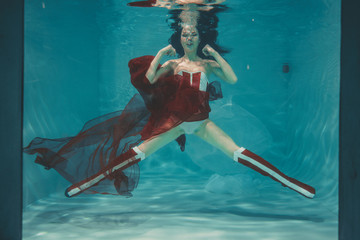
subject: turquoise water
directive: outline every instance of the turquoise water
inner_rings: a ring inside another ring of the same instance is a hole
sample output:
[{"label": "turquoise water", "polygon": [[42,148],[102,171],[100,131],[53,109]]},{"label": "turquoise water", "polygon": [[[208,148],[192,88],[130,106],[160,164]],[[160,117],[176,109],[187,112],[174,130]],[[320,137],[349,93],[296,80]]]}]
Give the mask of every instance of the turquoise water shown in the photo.
[{"label": "turquoise water", "polygon": [[[219,14],[219,43],[232,51],[224,57],[233,67],[239,79],[236,85],[222,84],[224,99],[213,102],[210,118],[233,138],[237,143],[261,155],[287,174],[315,187],[318,195],[310,201],[251,170],[236,164],[220,152],[193,136],[189,136],[185,153],[180,152],[175,143],[171,143],[141,163],[141,180],[132,198],[84,195],[69,200],[62,194],[69,184],[54,171],[46,171],[40,166],[33,163],[34,156],[24,156],[24,239],[170,239],[305,239],[337,239],[338,197],[338,129],[340,42],[340,1],[302,1],[297,2],[260,0],[256,1],[227,1],[228,10]],[[136,91],[130,84],[127,64],[130,59],[143,55],[153,55],[166,44],[172,30],[166,24],[167,10],[158,8],[126,8],[127,1],[49,1],[25,2],[25,59],[24,144],[36,136],[55,138],[75,135],[89,119],[123,108]],[[281,71],[285,62],[291,67],[288,74]]]}]

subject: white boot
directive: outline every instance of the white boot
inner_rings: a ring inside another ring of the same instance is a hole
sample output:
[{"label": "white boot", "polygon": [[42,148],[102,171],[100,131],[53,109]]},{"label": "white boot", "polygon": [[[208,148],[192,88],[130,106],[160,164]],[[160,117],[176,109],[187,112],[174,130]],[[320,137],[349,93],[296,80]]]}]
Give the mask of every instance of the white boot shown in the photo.
[{"label": "white boot", "polygon": [[313,198],[315,194],[315,190],[314,188],[299,181],[295,179],[291,178],[287,176],[271,164],[259,156],[244,148],[241,148],[234,152],[234,161],[238,162],[248,167],[249,167],[265,176],[268,176],[274,180],[281,183],[282,185],[291,189],[309,198]]}]

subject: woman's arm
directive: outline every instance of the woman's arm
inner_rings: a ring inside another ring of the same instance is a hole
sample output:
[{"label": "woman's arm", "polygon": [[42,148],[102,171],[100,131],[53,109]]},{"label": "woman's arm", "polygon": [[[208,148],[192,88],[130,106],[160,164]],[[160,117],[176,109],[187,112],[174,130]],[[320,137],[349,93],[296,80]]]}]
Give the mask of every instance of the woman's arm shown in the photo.
[{"label": "woman's arm", "polygon": [[170,45],[168,45],[168,46],[160,50],[155,57],[151,63],[149,68],[145,75],[151,84],[154,84],[158,79],[162,75],[167,73],[173,69],[173,63],[172,61],[168,61],[163,64],[160,69],[157,69],[158,66],[162,57],[165,55],[171,56],[175,56],[176,52],[174,48]]},{"label": "woman's arm", "polygon": [[222,57],[222,56],[211,47],[207,45],[203,48],[202,52],[203,50],[204,55],[214,57],[216,61],[210,61],[209,64],[211,68],[211,69],[215,74],[216,75],[225,81],[231,84],[235,84],[237,81],[237,77],[232,68]]}]

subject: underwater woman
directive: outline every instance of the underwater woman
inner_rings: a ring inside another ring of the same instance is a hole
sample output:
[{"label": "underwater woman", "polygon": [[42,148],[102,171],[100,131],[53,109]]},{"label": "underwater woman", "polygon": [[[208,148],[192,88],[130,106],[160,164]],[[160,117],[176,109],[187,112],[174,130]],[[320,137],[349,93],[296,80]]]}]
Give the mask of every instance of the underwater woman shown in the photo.
[{"label": "underwater woman", "polygon": [[[235,84],[238,80],[232,68],[221,55],[224,51],[216,44],[217,32],[207,24],[202,24],[200,15],[193,12],[187,13],[183,12],[180,16],[181,21],[176,24],[175,31],[169,41],[171,44],[163,48],[155,56],[144,56],[130,60],[129,65],[132,83],[140,93],[145,106],[140,107],[131,100],[123,112],[111,117],[97,121],[84,128],[78,135],[70,139],[61,139],[57,143],[64,141],[56,149],[43,145],[49,141],[36,139],[24,150],[31,154],[38,153],[37,163],[41,164],[48,168],[55,168],[59,173],[73,184],[66,190],[65,195],[71,197],[84,192],[105,193],[95,189],[100,185],[106,183],[116,188],[118,194],[128,193],[136,187],[138,175],[135,171],[128,171],[158,150],[174,140],[178,140],[185,134],[193,134],[220,150],[234,161],[250,168],[309,198],[313,198],[315,194],[314,188],[286,175],[264,159],[249,150],[239,146],[221,129],[214,122],[209,119],[209,100],[220,91],[217,86],[209,83],[209,76],[213,74],[229,84]],[[180,55],[180,58],[169,60],[161,65],[160,62],[165,55],[171,56]],[[87,151],[86,157],[80,154]],[[141,139],[133,140],[138,135]],[[81,163],[74,162],[81,158]],[[75,172],[80,175],[74,176]],[[82,153],[78,154],[80,148]]]}]

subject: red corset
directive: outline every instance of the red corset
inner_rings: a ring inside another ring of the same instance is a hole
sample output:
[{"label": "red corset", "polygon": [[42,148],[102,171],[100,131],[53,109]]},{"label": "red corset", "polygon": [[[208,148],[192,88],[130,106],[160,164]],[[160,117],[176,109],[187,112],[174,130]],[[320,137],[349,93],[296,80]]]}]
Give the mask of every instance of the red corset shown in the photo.
[{"label": "red corset", "polygon": [[132,59],[129,63],[132,84],[136,87],[143,98],[148,109],[151,113],[149,120],[141,133],[142,139],[144,140],[160,134],[184,122],[203,120],[208,118],[210,110],[209,103],[209,94],[206,90],[208,85],[208,81],[204,72],[197,72],[193,73],[184,71],[179,72],[178,74],[159,78],[156,83],[151,84],[145,75],[154,57],[152,56],[144,56],[138,58]]}]

